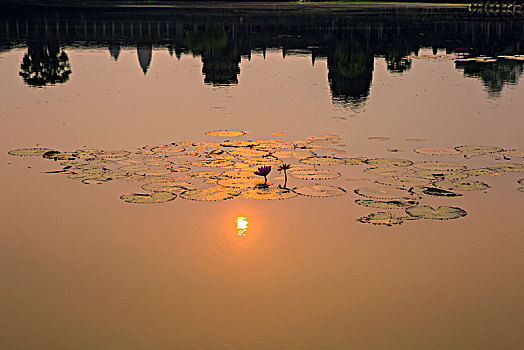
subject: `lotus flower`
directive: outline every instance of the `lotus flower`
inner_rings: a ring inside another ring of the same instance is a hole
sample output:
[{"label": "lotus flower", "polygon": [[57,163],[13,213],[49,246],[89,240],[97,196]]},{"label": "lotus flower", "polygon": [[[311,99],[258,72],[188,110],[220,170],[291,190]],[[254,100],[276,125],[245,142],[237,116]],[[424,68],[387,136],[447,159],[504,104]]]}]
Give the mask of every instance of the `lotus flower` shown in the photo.
[{"label": "lotus flower", "polygon": [[283,188],[286,188],[287,184],[287,175],[286,170],[290,169],[291,166],[288,164],[283,164],[276,169],[279,171],[284,171],[285,178],[285,182]]},{"label": "lotus flower", "polygon": [[264,186],[267,186],[267,176],[271,171],[271,166],[263,166],[258,168],[258,169],[259,170],[254,172],[255,175],[264,176],[265,179]]}]

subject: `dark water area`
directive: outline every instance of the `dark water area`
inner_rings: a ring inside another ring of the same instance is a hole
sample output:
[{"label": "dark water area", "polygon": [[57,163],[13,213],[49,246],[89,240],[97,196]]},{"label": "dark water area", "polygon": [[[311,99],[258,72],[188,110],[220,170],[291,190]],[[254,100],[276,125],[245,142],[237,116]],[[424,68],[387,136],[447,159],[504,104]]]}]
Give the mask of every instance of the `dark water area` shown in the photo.
[{"label": "dark water area", "polygon": [[[27,53],[21,66],[21,76],[29,77],[33,70],[42,70],[42,79],[24,79],[28,85],[39,86],[66,82],[73,68],[67,61],[67,51],[77,49],[107,49],[116,62],[122,49],[135,48],[140,68],[146,75],[152,63],[153,49],[165,49],[178,58],[186,52],[201,58],[204,82],[215,86],[237,84],[242,75],[239,67],[242,60],[250,60],[252,53],[278,49],[282,56],[308,55],[313,66],[317,59],[327,59],[329,82],[333,100],[339,103],[361,103],[367,99],[373,76],[374,57],[384,57],[387,70],[392,73],[402,73],[411,69],[410,55],[417,55],[421,48],[431,48],[434,55],[440,49],[448,53],[466,51],[473,56],[493,56],[521,54],[524,38],[522,34],[523,19],[472,15],[463,7],[432,7],[374,6],[364,9],[358,6],[347,9],[339,7],[301,7],[295,5],[285,9],[253,8],[208,8],[100,10],[70,11],[32,9],[4,11],[0,16],[0,51],[27,45]],[[498,95],[505,84],[515,84],[522,73],[522,61],[504,61],[491,64],[471,62],[455,66],[467,76],[480,79],[490,95]]]},{"label": "dark water area", "polygon": [[156,5],[85,8],[0,6],[0,314],[0,349],[417,349],[522,349],[524,345],[524,226],[521,218],[524,206],[524,17],[473,12],[460,5],[372,4],[169,4]]}]

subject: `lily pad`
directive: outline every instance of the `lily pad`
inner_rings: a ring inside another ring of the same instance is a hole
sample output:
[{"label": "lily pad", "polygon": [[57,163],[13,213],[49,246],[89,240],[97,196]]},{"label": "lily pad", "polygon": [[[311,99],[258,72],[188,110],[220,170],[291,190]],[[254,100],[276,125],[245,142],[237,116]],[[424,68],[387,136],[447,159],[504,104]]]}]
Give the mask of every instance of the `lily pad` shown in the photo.
[{"label": "lily pad", "polygon": [[423,219],[448,220],[463,217],[467,215],[466,211],[462,209],[457,207],[441,206],[436,209],[430,206],[418,206],[414,207],[408,208],[404,211],[409,215]]},{"label": "lily pad", "polygon": [[213,186],[209,187],[200,189],[189,190],[181,193],[180,196],[182,198],[197,201],[216,201],[232,199],[237,197],[240,195],[240,191],[229,188],[226,188],[222,186]]},{"label": "lily pad", "polygon": [[235,140],[231,140],[229,141],[225,141],[220,144],[221,146],[226,147],[249,147],[258,146],[259,144],[260,143],[255,141]]},{"label": "lily pad", "polygon": [[402,224],[404,221],[404,219],[393,214],[389,212],[379,212],[377,213],[372,213],[366,216],[362,217],[356,220],[362,223],[368,223],[376,225],[384,225],[389,226]]},{"label": "lily pad", "polygon": [[430,184],[431,180],[412,176],[405,176],[401,177],[388,177],[382,178],[376,181],[378,183],[390,186],[401,187],[405,187],[409,188],[417,186],[424,186]]},{"label": "lily pad", "polygon": [[408,138],[410,139],[406,139],[405,141],[410,142],[426,142],[427,140],[428,139],[420,138]]},{"label": "lily pad", "polygon": [[24,157],[27,156],[41,156],[48,152],[54,150],[47,148],[42,148],[36,147],[34,148],[16,149],[8,152],[9,155],[16,156]]},{"label": "lily pad", "polygon": [[296,193],[306,196],[317,197],[329,197],[344,195],[347,191],[340,187],[318,184],[313,184],[313,185],[299,187],[294,189]]},{"label": "lily pad", "polygon": [[363,206],[376,208],[383,209],[404,209],[410,207],[415,206],[420,203],[416,201],[406,201],[394,200],[386,201],[372,200],[356,199],[355,203]]},{"label": "lily pad", "polygon": [[295,170],[289,172],[291,176],[298,179],[309,180],[325,180],[337,178],[341,175],[339,172],[328,170],[306,169],[301,170]]},{"label": "lily pad", "polygon": [[511,150],[503,151],[502,154],[508,157],[513,158],[524,158],[524,149],[513,149],[515,150]]},{"label": "lily pad", "polygon": [[249,199],[270,200],[280,200],[289,199],[297,196],[298,194],[288,189],[270,188],[261,188],[259,189],[253,189],[242,192],[242,196]]},{"label": "lily pad", "polygon": [[411,161],[406,159],[386,158],[377,158],[373,159],[367,159],[365,163],[376,166],[401,167],[406,167],[411,165],[414,163]]},{"label": "lily pad", "polygon": [[458,150],[453,148],[433,147],[428,147],[426,148],[417,148],[413,150],[417,153],[429,155],[452,155],[459,154],[462,152]]},{"label": "lily pad", "polygon": [[481,168],[477,169],[468,169],[461,172],[470,176],[480,176],[484,175],[493,176],[499,175],[498,171],[494,170],[495,169],[483,168]]},{"label": "lily pad", "polygon": [[76,153],[68,152],[64,152],[64,153],[57,151],[52,150],[45,152],[45,153],[41,156],[47,159],[52,159],[56,161],[61,160],[73,160],[79,157],[77,155]]},{"label": "lily pad", "polygon": [[216,131],[210,131],[205,133],[205,135],[211,136],[224,137],[235,137],[242,136],[246,134],[244,131],[226,130],[218,130]]},{"label": "lily pad", "polygon": [[343,159],[334,157],[330,157],[324,156],[326,157],[311,157],[303,159],[302,159],[298,162],[311,165],[337,165],[344,164],[347,162]]},{"label": "lily pad", "polygon": [[185,182],[180,182],[172,181],[170,182],[156,182],[144,184],[142,187],[143,190],[154,192],[168,192],[172,193],[177,192],[188,190],[195,189],[195,187],[189,183]]},{"label": "lily pad", "polygon": [[473,145],[465,145],[463,146],[459,146],[455,147],[456,150],[462,152],[477,153],[481,153],[483,154],[501,152],[503,149],[500,147],[493,146]]},{"label": "lily pad", "polygon": [[176,194],[165,192],[157,192],[150,194],[136,194],[138,193],[123,195],[120,198],[126,202],[130,203],[141,204],[153,204],[166,202],[174,200],[177,196]]},{"label": "lily pad", "polygon": [[369,174],[373,174],[375,175],[392,177],[397,176],[402,176],[408,174],[413,173],[413,170],[402,167],[384,166],[380,166],[382,167],[371,168],[365,169],[364,172]]},{"label": "lily pad", "polygon": [[434,187],[420,186],[422,187],[414,187],[409,190],[409,192],[415,195],[423,196],[425,195],[429,196],[446,197],[453,197],[462,196],[462,194],[461,194],[443,189]]},{"label": "lily pad", "polygon": [[445,189],[449,190],[466,191],[479,191],[484,190],[491,187],[488,184],[478,181],[453,182],[448,180],[441,181],[434,182],[434,186]]},{"label": "lily pad", "polygon": [[200,160],[192,162],[193,165],[197,166],[206,167],[210,167],[227,168],[232,166],[236,163],[235,162],[230,160],[212,159],[202,159],[204,160]]},{"label": "lily pad", "polygon": [[389,137],[384,137],[377,136],[373,137],[368,137],[369,140],[384,141],[391,140],[391,138]]},{"label": "lily pad", "polygon": [[414,176],[415,175],[422,178],[432,180],[455,180],[467,178],[469,175],[465,172],[467,171],[457,170],[420,170],[415,172]]},{"label": "lily pad", "polygon": [[421,162],[417,162],[412,165],[416,168],[428,170],[456,170],[465,169],[466,167],[460,164],[454,162],[434,161],[425,161]]},{"label": "lily pad", "polygon": [[244,177],[240,178],[235,178],[219,179],[216,183],[221,186],[235,188],[253,188],[258,185],[263,184],[263,181],[259,178],[255,178]]},{"label": "lily pad", "polygon": [[355,188],[354,192],[359,195],[365,197],[377,199],[398,199],[410,197],[410,194],[406,191],[398,188],[387,186],[378,185],[374,186],[361,187],[356,189]]},{"label": "lily pad", "polygon": [[524,172],[524,165],[522,164],[502,163],[500,164],[495,164],[488,167],[489,169],[498,170],[505,172]]}]

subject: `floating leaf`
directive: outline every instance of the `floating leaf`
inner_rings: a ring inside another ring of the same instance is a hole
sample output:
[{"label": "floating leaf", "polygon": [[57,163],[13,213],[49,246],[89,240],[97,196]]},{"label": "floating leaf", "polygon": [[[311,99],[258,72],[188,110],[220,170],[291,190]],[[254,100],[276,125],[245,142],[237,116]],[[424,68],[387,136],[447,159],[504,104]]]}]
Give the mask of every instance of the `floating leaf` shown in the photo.
[{"label": "floating leaf", "polygon": [[415,175],[422,178],[432,180],[455,180],[467,178],[468,174],[464,171],[460,170],[461,171],[445,170],[420,170],[415,172],[414,176]]},{"label": "floating leaf", "polygon": [[445,189],[449,190],[466,191],[479,191],[484,190],[491,187],[488,184],[478,181],[453,182],[448,180],[441,181],[434,182],[434,186]]},{"label": "floating leaf", "polygon": [[500,174],[495,170],[486,168],[480,168],[478,169],[468,169],[461,172],[463,173],[470,176],[479,176],[484,175],[495,176]]},{"label": "floating leaf", "polygon": [[407,139],[404,141],[411,142],[426,142],[427,140],[428,139],[418,138],[409,138],[411,139]]},{"label": "floating leaf", "polygon": [[488,167],[489,169],[498,170],[505,172],[524,172],[524,165],[520,164],[502,163],[500,164],[495,164]]},{"label": "floating leaf", "polygon": [[148,161],[144,162],[144,165],[148,166],[161,167],[166,167],[172,164],[169,161],[165,160],[150,160],[152,161]]},{"label": "floating leaf", "polygon": [[168,169],[160,168],[148,168],[139,171],[135,171],[135,174],[139,175],[150,176],[157,176],[168,175],[172,173],[172,171]]},{"label": "floating leaf", "polygon": [[221,146],[226,147],[249,147],[258,146],[259,144],[259,142],[254,141],[234,140],[230,140],[232,141],[225,141],[220,144]]},{"label": "floating leaf", "polygon": [[299,194],[306,196],[317,197],[330,197],[344,195],[347,191],[340,187],[331,186],[319,184],[314,184],[312,185],[295,188],[294,191]]},{"label": "floating leaf", "polygon": [[59,160],[73,160],[79,157],[77,155],[76,153],[68,152],[64,152],[64,153],[57,151],[52,150],[45,152],[45,153],[41,156],[47,159],[52,159],[56,161]]},{"label": "floating leaf", "polygon": [[235,162],[230,160],[212,159],[202,159],[204,160],[199,160],[191,163],[196,166],[206,167],[210,167],[227,168],[232,166],[236,163]]},{"label": "floating leaf", "polygon": [[485,154],[490,153],[494,153],[502,151],[503,149],[499,147],[493,146],[472,145],[466,145],[462,146],[459,146],[455,147],[456,150],[461,152],[480,153]]},{"label": "floating leaf", "polygon": [[328,156],[322,157],[317,157],[310,157],[305,159],[301,159],[299,162],[306,164],[313,165],[335,165],[344,164],[347,162],[343,159],[334,157],[326,157]]},{"label": "floating leaf", "polygon": [[376,213],[372,213],[366,216],[362,217],[356,220],[362,223],[368,223],[376,225],[384,225],[389,226],[402,224],[404,220],[402,217],[398,217],[391,213],[387,212],[380,212]]},{"label": "floating leaf", "polygon": [[524,178],[517,180],[517,184],[518,183],[522,185],[524,185]]},{"label": "floating leaf", "polygon": [[355,193],[361,196],[370,198],[381,199],[396,199],[405,198],[410,196],[408,192],[404,190],[398,188],[387,186],[378,185],[374,186],[361,187],[354,190]]},{"label": "floating leaf", "polygon": [[301,149],[297,149],[295,150],[281,150],[273,153],[272,155],[280,159],[284,159],[291,158],[300,159],[314,157],[317,155],[312,151],[310,150]]},{"label": "floating leaf", "polygon": [[462,153],[458,150],[453,148],[433,147],[430,147],[426,148],[418,148],[414,149],[414,151],[421,154],[434,155],[453,155]]},{"label": "floating leaf", "polygon": [[273,165],[277,165],[281,163],[281,161],[275,158],[263,157],[265,158],[251,158],[244,160],[244,162],[251,165],[252,166],[256,167]]},{"label": "floating leaf", "polygon": [[457,207],[441,206],[435,209],[430,206],[418,206],[414,207],[408,208],[404,211],[409,215],[423,219],[448,220],[463,217],[467,215],[466,211],[462,209]]},{"label": "floating leaf", "polygon": [[186,148],[174,145],[167,145],[163,146],[160,146],[152,148],[151,151],[158,155],[169,155],[171,154],[185,152]]},{"label": "floating leaf", "polygon": [[251,199],[274,200],[280,200],[289,199],[297,196],[297,194],[289,189],[271,188],[260,188],[258,189],[253,189],[242,192],[242,196],[245,198]]},{"label": "floating leaf", "polygon": [[345,164],[346,165],[359,165],[367,163],[365,161],[365,160],[360,159],[356,158],[344,158]]},{"label": "floating leaf", "polygon": [[376,166],[401,167],[406,167],[411,165],[414,163],[411,161],[406,159],[386,158],[377,158],[373,159],[367,159],[365,163]]},{"label": "floating leaf", "polygon": [[378,183],[390,186],[402,187],[406,187],[410,188],[411,187],[428,185],[431,181],[429,179],[419,178],[411,176],[404,176],[402,177],[390,177],[382,178],[376,181]]},{"label": "floating leaf", "polygon": [[466,167],[457,163],[453,162],[435,161],[425,161],[421,162],[418,162],[413,164],[413,166],[420,169],[431,170],[456,170],[465,169]]},{"label": "floating leaf", "polygon": [[332,179],[340,177],[340,173],[335,171],[328,170],[306,169],[298,170],[290,171],[291,176],[299,179],[308,180],[323,180]]},{"label": "floating leaf", "polygon": [[502,154],[508,157],[520,158],[524,158],[524,149],[513,149],[515,150],[511,150],[503,151]]},{"label": "floating leaf", "polygon": [[190,178],[206,178],[204,179],[210,178],[214,178],[224,173],[211,172],[207,171],[201,171],[199,172],[194,172],[186,173],[185,175]]},{"label": "floating leaf", "polygon": [[462,196],[462,194],[457,193],[439,188],[422,186],[423,187],[414,187],[409,190],[410,193],[421,196],[426,195],[430,196],[447,197],[453,197]]},{"label": "floating leaf", "polygon": [[82,183],[87,184],[101,184],[112,180],[113,178],[109,176],[92,176],[82,179]]},{"label": "floating leaf", "polygon": [[169,167],[168,170],[173,173],[180,173],[187,172],[191,171],[191,168],[187,167]]},{"label": "floating leaf", "polygon": [[248,178],[253,176],[255,171],[257,170],[256,167],[252,169],[233,170],[229,170],[224,172],[220,174],[222,178],[226,177],[235,178]]},{"label": "floating leaf", "polygon": [[234,198],[240,195],[239,191],[233,189],[220,186],[214,186],[200,189],[189,190],[181,193],[179,197],[186,199],[198,201],[213,201],[226,200]]},{"label": "floating leaf", "polygon": [[216,131],[210,131],[205,133],[205,135],[211,136],[224,137],[235,137],[242,136],[246,134],[244,131],[224,130],[218,130]]},{"label": "floating leaf", "polygon": [[176,198],[176,194],[165,192],[156,192],[151,194],[141,194],[133,193],[135,194],[122,195],[120,198],[126,202],[130,203],[143,204],[153,204],[166,202],[174,200]]},{"label": "floating leaf", "polygon": [[257,150],[245,147],[241,147],[243,148],[234,148],[228,152],[230,155],[235,156],[240,158],[257,157],[261,157],[268,156],[269,152]]},{"label": "floating leaf", "polygon": [[243,177],[241,178],[234,178],[220,179],[216,182],[217,184],[225,187],[238,188],[252,188],[256,186],[265,183],[258,178],[253,178]]},{"label": "floating leaf", "polygon": [[389,137],[380,137],[376,136],[378,137],[368,137],[369,140],[384,141],[392,139]]},{"label": "floating leaf", "polygon": [[392,200],[388,201],[370,200],[358,199],[354,202],[363,206],[376,208],[383,209],[404,209],[410,207],[420,204],[416,201],[406,201]]},{"label": "floating leaf", "polygon": [[170,192],[170,193],[183,191],[184,190],[190,190],[196,188],[189,183],[185,182],[178,182],[172,181],[170,182],[156,182],[144,184],[142,187],[143,190],[154,192]]},{"label": "floating leaf", "polygon": [[369,168],[364,170],[365,173],[377,175],[382,176],[403,176],[407,174],[413,173],[413,170],[401,167],[385,166],[381,166],[383,167]]},{"label": "floating leaf", "polygon": [[41,156],[48,152],[53,151],[52,149],[46,148],[40,148],[36,147],[34,148],[16,149],[8,152],[9,155],[16,156],[24,157],[25,156]]},{"label": "floating leaf", "polygon": [[524,192],[524,187],[521,187],[517,188],[517,191],[522,192]]}]

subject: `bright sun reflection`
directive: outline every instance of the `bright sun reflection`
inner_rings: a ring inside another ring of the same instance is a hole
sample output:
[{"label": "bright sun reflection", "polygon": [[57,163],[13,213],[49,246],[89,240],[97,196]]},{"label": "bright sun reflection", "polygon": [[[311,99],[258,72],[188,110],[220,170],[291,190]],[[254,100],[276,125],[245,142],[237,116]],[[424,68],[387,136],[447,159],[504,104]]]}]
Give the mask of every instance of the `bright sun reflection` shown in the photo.
[{"label": "bright sun reflection", "polygon": [[242,216],[238,216],[236,219],[236,225],[238,233],[236,234],[239,236],[245,236],[248,228],[248,223],[249,225],[247,218],[246,218]]}]

